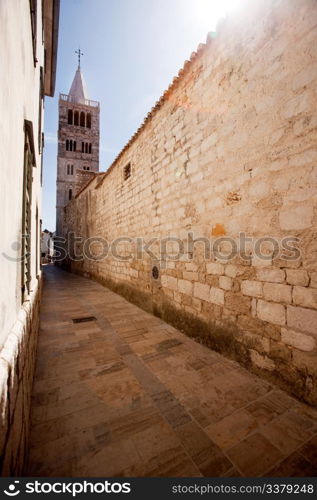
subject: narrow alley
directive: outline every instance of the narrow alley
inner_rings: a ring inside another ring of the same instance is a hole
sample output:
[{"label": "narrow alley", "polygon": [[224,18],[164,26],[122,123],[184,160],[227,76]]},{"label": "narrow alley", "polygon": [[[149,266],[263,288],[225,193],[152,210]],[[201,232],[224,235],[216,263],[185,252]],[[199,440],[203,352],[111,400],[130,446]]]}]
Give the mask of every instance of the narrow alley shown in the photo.
[{"label": "narrow alley", "polygon": [[[44,285],[36,373],[33,389],[31,443],[27,474],[35,476],[253,476],[314,476],[317,470],[317,411],[295,400],[279,389],[247,372],[237,364],[202,346],[159,319],[141,310],[113,292],[94,282],[47,265],[44,269]],[[89,321],[73,323],[73,319],[94,317]]]}]

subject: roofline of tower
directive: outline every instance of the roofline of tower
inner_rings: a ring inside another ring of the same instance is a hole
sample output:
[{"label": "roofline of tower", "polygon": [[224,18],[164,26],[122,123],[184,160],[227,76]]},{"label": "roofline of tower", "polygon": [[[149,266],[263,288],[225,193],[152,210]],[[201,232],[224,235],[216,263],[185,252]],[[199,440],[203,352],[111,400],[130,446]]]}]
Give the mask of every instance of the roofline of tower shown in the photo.
[{"label": "roofline of tower", "polygon": [[73,104],[84,105],[90,107],[100,108],[100,102],[89,99],[84,99],[83,102],[79,102],[74,98],[68,94],[60,93],[59,96],[59,101],[61,101],[68,102]]}]

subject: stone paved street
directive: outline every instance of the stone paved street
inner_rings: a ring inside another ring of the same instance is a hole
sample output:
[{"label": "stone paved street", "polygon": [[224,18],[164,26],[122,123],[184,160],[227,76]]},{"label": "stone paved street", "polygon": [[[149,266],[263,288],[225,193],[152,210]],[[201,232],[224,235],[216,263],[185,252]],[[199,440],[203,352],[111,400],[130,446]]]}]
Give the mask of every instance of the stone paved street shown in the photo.
[{"label": "stone paved street", "polygon": [[[46,266],[36,373],[33,391],[31,444],[28,474],[35,476],[306,476],[317,474],[317,411],[294,400],[279,389],[252,375],[235,363],[198,344],[161,320],[141,310],[118,295],[92,281],[63,271],[53,266]],[[73,324],[73,318],[95,316],[96,320]]]}]

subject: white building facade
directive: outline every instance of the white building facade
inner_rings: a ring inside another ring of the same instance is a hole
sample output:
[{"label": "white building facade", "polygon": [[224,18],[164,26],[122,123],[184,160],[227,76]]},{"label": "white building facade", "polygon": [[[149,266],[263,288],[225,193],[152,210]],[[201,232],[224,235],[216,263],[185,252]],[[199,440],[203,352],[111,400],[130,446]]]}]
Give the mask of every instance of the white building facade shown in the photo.
[{"label": "white building facade", "polygon": [[43,132],[44,116],[44,96],[54,96],[57,51],[59,8],[59,0],[0,0],[0,108],[1,112],[0,131],[0,210],[2,218],[0,269],[0,436],[1,474],[5,476],[22,474],[27,452],[29,425],[30,398],[34,367],[39,314],[41,283],[40,256],[41,226],[41,200],[44,136]]}]

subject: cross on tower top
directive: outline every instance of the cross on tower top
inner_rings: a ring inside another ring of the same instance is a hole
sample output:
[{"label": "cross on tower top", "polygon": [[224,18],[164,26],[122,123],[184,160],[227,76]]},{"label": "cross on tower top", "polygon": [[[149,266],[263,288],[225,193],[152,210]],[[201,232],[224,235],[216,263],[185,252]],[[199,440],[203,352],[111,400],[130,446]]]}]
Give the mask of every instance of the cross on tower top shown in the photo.
[{"label": "cross on tower top", "polygon": [[78,68],[80,68],[80,60],[82,55],[84,55],[83,52],[81,52],[80,48],[74,52],[77,54],[78,54]]}]

